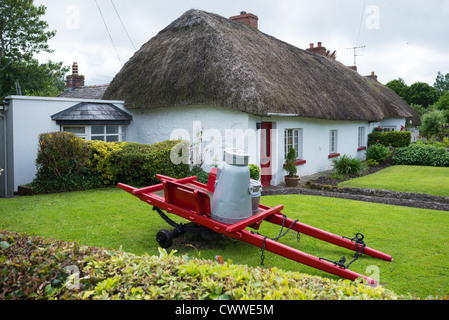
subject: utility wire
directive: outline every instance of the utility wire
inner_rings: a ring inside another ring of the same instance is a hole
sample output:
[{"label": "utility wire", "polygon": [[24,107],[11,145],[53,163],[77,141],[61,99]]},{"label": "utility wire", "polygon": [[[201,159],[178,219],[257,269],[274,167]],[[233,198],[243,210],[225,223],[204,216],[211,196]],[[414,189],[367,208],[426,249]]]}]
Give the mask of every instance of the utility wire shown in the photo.
[{"label": "utility wire", "polygon": [[113,40],[108,27],[101,10],[98,4],[97,0],[95,0],[96,4],[100,14],[105,26],[108,33],[108,34],[113,46],[118,58],[121,65],[123,65],[122,63],[116,47]]},{"label": "utility wire", "polygon": [[130,36],[127,31],[127,29],[126,29],[122,20],[114,3],[113,0],[111,0],[112,6],[113,6],[115,11],[126,34],[134,49],[135,51],[136,49],[136,48]]},{"label": "utility wire", "polygon": [[363,5],[361,17],[359,27],[357,38],[357,42],[356,40],[355,46],[358,46],[360,37],[361,30],[362,28],[363,20],[365,13],[366,0],[364,0]]}]

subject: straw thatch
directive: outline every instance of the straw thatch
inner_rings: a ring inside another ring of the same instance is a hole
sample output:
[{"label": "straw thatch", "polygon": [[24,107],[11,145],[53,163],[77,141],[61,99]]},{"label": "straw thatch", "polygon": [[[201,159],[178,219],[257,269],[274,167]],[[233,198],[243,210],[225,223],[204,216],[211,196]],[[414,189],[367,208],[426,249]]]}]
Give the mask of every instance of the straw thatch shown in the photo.
[{"label": "straw thatch", "polygon": [[268,35],[258,30],[235,22],[218,15],[197,10],[189,10],[145,44],[133,56],[116,76],[105,93],[103,99],[121,99],[125,101],[126,107],[131,109],[197,105],[216,105],[256,115],[265,116],[271,113],[296,114],[301,117],[335,120],[352,120],[379,121],[386,118],[407,118],[412,116],[412,109],[398,97],[391,98],[391,92],[384,94],[374,85],[364,77],[340,63],[295,47]]}]

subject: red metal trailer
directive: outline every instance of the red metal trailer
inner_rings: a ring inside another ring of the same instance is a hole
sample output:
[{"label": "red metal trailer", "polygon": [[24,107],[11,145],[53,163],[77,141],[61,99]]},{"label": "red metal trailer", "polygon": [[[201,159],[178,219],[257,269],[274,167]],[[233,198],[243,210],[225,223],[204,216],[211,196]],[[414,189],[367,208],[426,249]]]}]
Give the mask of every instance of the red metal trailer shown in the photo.
[{"label": "red metal trailer", "polygon": [[[231,225],[221,223],[211,219],[211,209],[210,200],[214,191],[216,171],[210,173],[207,185],[199,182],[195,176],[181,179],[176,179],[160,175],[156,176],[162,183],[144,188],[136,188],[119,183],[119,187],[143,201],[154,207],[165,220],[174,226],[171,221],[162,211],[179,216],[198,226],[205,227],[217,233],[242,241],[249,243],[255,246],[317,269],[351,280],[356,279],[363,276],[369,285],[377,285],[376,280],[350,270],[344,264],[344,259],[337,262],[311,255],[278,242],[278,238],[271,239],[256,232],[247,230],[248,227],[258,231],[260,224],[264,221],[279,225],[288,230],[293,230],[306,235],[355,251],[355,257],[364,254],[387,261],[393,260],[391,256],[368,247],[363,243],[363,235],[357,234],[352,240],[346,237],[338,236],[291,219],[282,214],[283,206],[269,207],[259,203],[259,211],[249,218]],[[158,234],[158,243],[164,242],[163,238],[171,235]]]}]

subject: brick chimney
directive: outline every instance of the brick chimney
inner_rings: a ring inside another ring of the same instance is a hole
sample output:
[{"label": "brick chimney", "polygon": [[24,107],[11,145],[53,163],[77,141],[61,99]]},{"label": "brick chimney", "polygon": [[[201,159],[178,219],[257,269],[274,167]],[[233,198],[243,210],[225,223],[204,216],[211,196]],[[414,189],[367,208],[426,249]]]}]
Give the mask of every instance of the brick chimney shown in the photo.
[{"label": "brick chimney", "polygon": [[314,47],[314,44],[312,43],[309,44],[309,48],[306,49],[306,51],[307,51],[318,54],[324,56],[326,56],[326,48],[322,46],[322,44],[323,43],[319,42],[317,43],[317,47]]},{"label": "brick chimney", "polygon": [[230,17],[230,20],[234,21],[238,23],[245,24],[253,28],[258,29],[258,22],[259,18],[255,15],[251,13],[247,13],[244,11],[243,11],[239,14],[241,15]]},{"label": "brick chimney", "polygon": [[72,69],[72,74],[66,77],[66,87],[69,88],[80,87],[84,86],[84,76],[80,76],[78,73],[78,66],[77,62],[73,62]]},{"label": "brick chimney", "polygon": [[377,81],[378,77],[373,70],[371,73],[371,75],[367,76],[370,78],[376,81]]}]

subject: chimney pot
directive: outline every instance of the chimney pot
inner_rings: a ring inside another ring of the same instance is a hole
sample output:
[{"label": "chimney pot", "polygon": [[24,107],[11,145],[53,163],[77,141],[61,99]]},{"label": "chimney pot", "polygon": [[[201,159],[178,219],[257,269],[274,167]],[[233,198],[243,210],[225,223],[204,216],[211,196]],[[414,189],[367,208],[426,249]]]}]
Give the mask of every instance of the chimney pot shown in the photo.
[{"label": "chimney pot", "polygon": [[309,45],[310,48],[313,48],[314,46],[313,42],[312,44],[311,42]]},{"label": "chimney pot", "polygon": [[322,42],[318,42],[317,44],[320,49],[322,45]]}]

